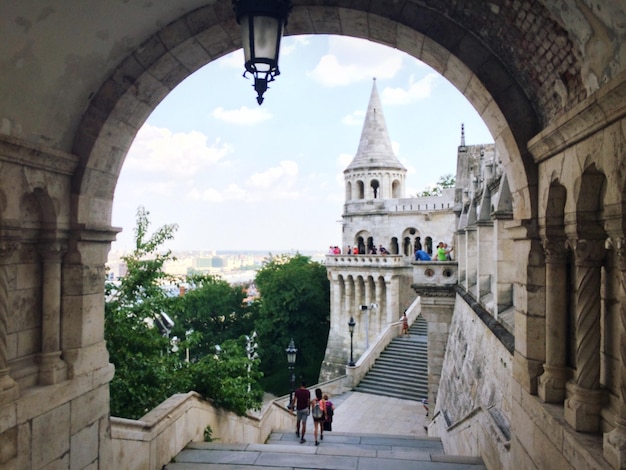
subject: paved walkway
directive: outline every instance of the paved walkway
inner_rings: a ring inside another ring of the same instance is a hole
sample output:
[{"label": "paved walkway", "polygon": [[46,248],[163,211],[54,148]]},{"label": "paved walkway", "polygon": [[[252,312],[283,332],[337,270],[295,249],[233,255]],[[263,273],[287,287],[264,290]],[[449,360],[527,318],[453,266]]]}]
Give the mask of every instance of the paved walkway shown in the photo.
[{"label": "paved walkway", "polygon": [[[333,420],[333,431],[350,433],[373,434],[383,434],[402,435],[416,437],[423,437],[427,436],[425,429],[427,422],[426,412],[421,402],[400,399],[356,392],[349,392],[336,397],[328,397],[335,404],[335,412]],[[312,421],[308,420],[307,432],[312,434],[313,428]]]}]

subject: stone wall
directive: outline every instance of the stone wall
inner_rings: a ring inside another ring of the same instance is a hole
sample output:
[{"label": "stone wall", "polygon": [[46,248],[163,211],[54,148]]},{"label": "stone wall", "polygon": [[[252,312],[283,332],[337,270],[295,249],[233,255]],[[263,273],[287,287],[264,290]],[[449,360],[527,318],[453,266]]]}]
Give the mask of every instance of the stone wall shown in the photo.
[{"label": "stone wall", "polygon": [[457,295],[449,336],[446,354],[441,373],[437,401],[432,420],[428,430],[429,435],[441,437],[446,453],[452,454],[481,456],[489,468],[509,468],[510,457],[509,444],[511,432],[511,405],[510,382],[512,355],[509,351],[462,298]]}]

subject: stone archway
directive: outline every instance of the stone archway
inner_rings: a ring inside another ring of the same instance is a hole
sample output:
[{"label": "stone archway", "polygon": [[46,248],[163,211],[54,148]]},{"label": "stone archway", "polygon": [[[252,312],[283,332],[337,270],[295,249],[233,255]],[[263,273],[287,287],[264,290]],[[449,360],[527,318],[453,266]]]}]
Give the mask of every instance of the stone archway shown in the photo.
[{"label": "stone archway", "polygon": [[[321,7],[304,3],[295,5],[286,34],[322,33],[350,35],[382,43],[399,49],[431,66],[457,87],[477,110],[489,128],[503,157],[515,203],[516,219],[533,219],[536,215],[536,170],[525,144],[539,129],[540,123],[570,104],[565,102],[557,111],[551,106],[541,107],[541,100],[548,101],[540,81],[534,84],[539,88],[533,90],[527,70],[515,67],[515,60],[531,53],[523,48],[515,51],[520,57],[494,53],[512,38],[491,36],[479,41],[475,24],[468,22],[454,22],[447,16],[468,14],[461,11],[437,11],[406,2],[386,11],[370,11],[369,2],[340,1],[336,7]],[[73,181],[74,221],[87,226],[100,225],[103,220],[111,220],[111,201],[118,175],[127,151],[137,131],[150,113],[165,95],[186,77],[205,64],[240,47],[238,28],[226,0],[221,0],[212,5],[195,10],[164,27],[127,58],[103,84],[91,101],[76,134],[74,149],[81,161]],[[533,24],[525,27],[547,27],[554,37],[562,38],[565,34],[539,10]],[[564,43],[565,61],[576,62],[572,55],[572,45]],[[502,35],[523,35],[526,31],[511,29]],[[516,12],[502,12],[500,21]],[[579,89],[582,85],[573,79],[572,87]]]}]

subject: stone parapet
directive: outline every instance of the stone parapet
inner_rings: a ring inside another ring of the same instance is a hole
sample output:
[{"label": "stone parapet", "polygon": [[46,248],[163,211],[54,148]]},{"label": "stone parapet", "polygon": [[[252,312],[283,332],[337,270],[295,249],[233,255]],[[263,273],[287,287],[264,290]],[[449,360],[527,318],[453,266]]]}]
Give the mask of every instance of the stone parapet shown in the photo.
[{"label": "stone parapet", "polygon": [[325,263],[327,267],[337,267],[350,268],[359,267],[370,268],[393,267],[405,267],[407,263],[405,257],[398,255],[349,255],[327,255]]},{"label": "stone parapet", "polygon": [[432,262],[417,261],[412,262],[413,270],[413,288],[431,286],[453,286],[457,283],[458,277],[458,266],[457,262],[451,261],[434,261]]}]

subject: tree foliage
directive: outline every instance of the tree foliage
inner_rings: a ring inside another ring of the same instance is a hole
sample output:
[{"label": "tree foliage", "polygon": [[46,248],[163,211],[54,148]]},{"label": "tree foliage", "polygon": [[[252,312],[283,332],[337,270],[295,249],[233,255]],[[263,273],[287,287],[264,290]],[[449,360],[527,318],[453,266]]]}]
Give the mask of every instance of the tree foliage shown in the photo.
[{"label": "tree foliage", "polygon": [[427,187],[424,191],[418,192],[416,196],[419,197],[438,196],[442,195],[444,189],[454,188],[456,183],[455,178],[452,174],[447,174],[440,177],[437,183],[431,187]]},{"label": "tree foliage", "polygon": [[264,374],[263,384],[266,390],[279,394],[285,393],[288,389],[288,381],[286,355],[285,351],[292,336],[298,350],[296,372],[311,384],[317,382],[321,365],[325,352],[329,332],[330,290],[325,267],[305,256],[298,254],[293,256],[283,255],[270,257],[257,273],[255,281],[261,296],[258,306],[255,324],[259,337],[261,368]]},{"label": "tree foliage", "polygon": [[180,338],[188,338],[190,342],[190,357],[193,362],[208,354],[212,354],[216,345],[221,345],[224,341],[237,338],[251,332],[254,327],[246,306],[244,302],[246,295],[243,288],[231,285],[226,281],[217,276],[202,274],[195,274],[186,277],[186,283],[189,287],[176,305],[177,309],[175,313],[176,321],[172,334]]},{"label": "tree foliage", "polygon": [[[240,290],[230,291],[217,279],[195,277],[189,281],[200,290],[189,297],[168,297],[162,284],[175,281],[163,271],[164,263],[172,258],[170,251],[162,250],[162,244],[173,238],[177,225],[165,225],[149,236],[149,213],[141,206],[137,212],[136,242],[134,251],[123,258],[127,266],[127,274],[116,284],[106,283],[105,334],[111,362],[116,366],[116,373],[110,385],[111,415],[137,419],[174,393],[196,390],[216,403],[240,414],[260,405],[262,390],[257,382],[259,378],[258,361],[250,363],[244,350],[245,338],[233,339],[238,331],[233,327],[230,331],[230,340],[224,339],[220,356],[200,350],[200,346],[211,344],[217,338],[223,338],[223,325],[218,321],[213,322],[201,319],[205,300],[212,307],[209,311],[231,313],[234,305],[242,299]],[[198,326],[190,338],[185,337],[175,354],[173,345],[167,333],[158,327],[162,312],[177,322],[180,313],[182,329],[186,324]],[[198,355],[193,362],[184,361],[186,348],[198,345]],[[215,295],[225,298],[208,301],[202,289],[207,286],[216,287]],[[198,323],[191,322],[194,317],[199,317]]]}]

